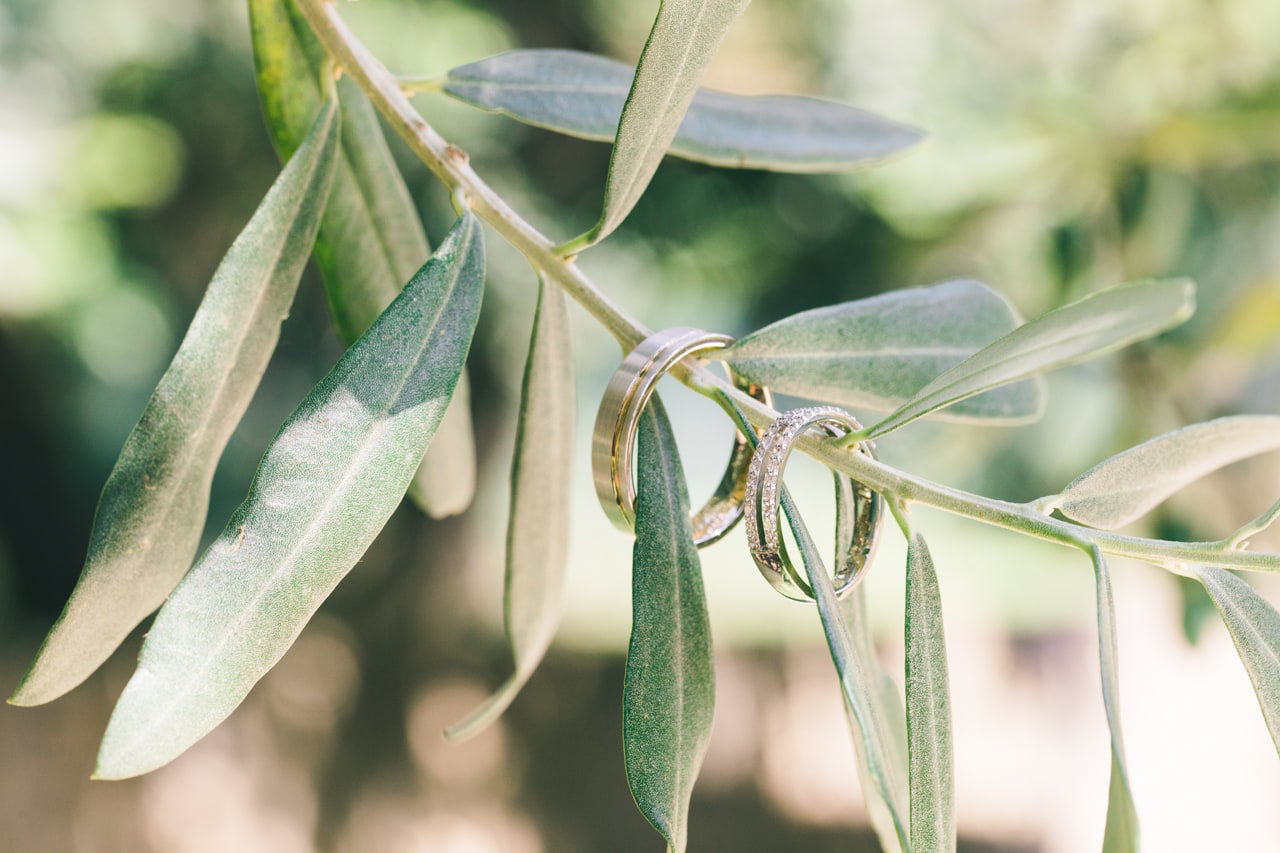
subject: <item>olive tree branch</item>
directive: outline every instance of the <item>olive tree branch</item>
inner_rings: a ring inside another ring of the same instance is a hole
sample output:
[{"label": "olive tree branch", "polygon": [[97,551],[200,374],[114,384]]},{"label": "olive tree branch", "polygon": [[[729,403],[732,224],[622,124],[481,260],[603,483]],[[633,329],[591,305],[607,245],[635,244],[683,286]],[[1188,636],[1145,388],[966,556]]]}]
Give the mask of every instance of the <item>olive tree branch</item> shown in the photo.
[{"label": "olive tree branch", "polygon": [[[335,63],[356,81],[391,126],[446,187],[492,227],[550,280],[559,285],[613,336],[626,352],[650,335],[650,330],[617,307],[578,268],[573,257],[557,255],[554,242],[525,220],[472,169],[465,152],[439,135],[412,106],[400,82],[359,40],[342,19],[331,0],[295,0],[318,39]],[[1048,516],[1044,507],[1000,501],[938,484],[899,470],[812,434],[805,434],[795,444],[800,450],[882,493],[890,502],[918,502],[947,512],[1073,548],[1088,543],[1106,554],[1143,560],[1175,571],[1187,564],[1203,564],[1245,570],[1280,572],[1280,554],[1237,551],[1231,540],[1189,543],[1148,539],[1093,529]],[[737,389],[691,359],[686,359],[672,373],[690,388],[718,402],[733,417],[727,400],[738,406],[753,425],[765,428],[779,413]]]}]

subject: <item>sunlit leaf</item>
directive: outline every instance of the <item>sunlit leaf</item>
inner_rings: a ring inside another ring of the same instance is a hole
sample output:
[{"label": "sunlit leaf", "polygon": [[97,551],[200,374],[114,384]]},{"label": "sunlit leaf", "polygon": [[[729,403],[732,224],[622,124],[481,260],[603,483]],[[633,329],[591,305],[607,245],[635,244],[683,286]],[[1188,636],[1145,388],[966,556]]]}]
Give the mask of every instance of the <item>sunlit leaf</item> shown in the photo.
[{"label": "sunlit leaf", "polygon": [[[424,262],[430,251],[420,218],[382,133],[375,111],[355,82],[345,77],[337,83],[343,119],[340,153],[333,191],[317,238],[315,256],[322,273],[334,322],[345,343],[351,344],[370,326]],[[298,144],[320,102],[325,76],[333,73],[323,50],[292,0],[248,0],[259,91],[269,130],[278,152],[286,158]],[[469,384],[464,371],[447,414],[408,494],[429,516],[442,517],[464,511],[474,496],[476,480],[475,448],[469,405]]]},{"label": "sunlit leaf", "polygon": [[1105,853],[1135,853],[1138,849],[1138,823],[1127,770],[1119,707],[1118,647],[1116,636],[1114,600],[1109,570],[1101,553],[1095,545],[1090,551],[1095,570],[1099,641],[1099,650],[1103,700],[1110,733],[1111,766],[1106,823],[1102,848]]},{"label": "sunlit leaf", "polygon": [[[698,89],[666,153],[715,166],[806,173],[840,171],[874,162],[917,143],[923,134],[916,130],[844,104],[817,98],[786,95],[745,96]],[[613,141],[635,70],[624,63],[586,52],[554,49],[527,49],[508,52],[451,70],[441,84],[442,91],[473,105],[505,114],[522,122],[590,140]]]},{"label": "sunlit leaf", "polygon": [[848,700],[843,701],[851,732],[860,785],[870,822],[885,853],[897,853],[902,850],[895,823],[895,814],[907,815],[909,811],[908,768],[908,749],[905,710],[898,686],[882,665],[876,655],[866,601],[866,585],[859,585],[838,603],[843,623],[847,628],[852,644],[852,654],[859,659],[868,675],[867,703],[873,707],[872,715],[884,724],[884,758],[888,771],[887,776],[895,784],[892,803],[885,800],[885,796],[872,772],[867,753],[866,737]]},{"label": "sunlit leaf", "polygon": [[[743,337],[724,352],[723,358],[740,375],[779,392],[840,405],[885,411],[895,409],[942,373],[1017,327],[1022,320],[1003,298],[977,280],[958,280],[936,285],[899,290],[877,296],[801,312]],[[938,412],[939,417],[958,420],[1020,422],[1037,418],[1044,406],[1044,382],[1034,378],[992,389]]]},{"label": "sunlit leaf", "polygon": [[516,669],[498,691],[468,717],[446,731],[446,737],[458,741],[479,732],[501,715],[533,673],[553,638],[559,616],[568,547],[575,406],[574,372],[564,292],[540,278],[538,301],[524,377],[511,477],[512,485],[507,534],[505,614],[506,630]]},{"label": "sunlit leaf", "polygon": [[1246,458],[1280,448],[1280,416],[1244,415],[1225,417],[1182,428],[1154,438],[1107,459],[1079,477],[1066,488],[1055,502],[1059,510],[1069,518],[1101,529],[1114,529],[1137,519],[1183,487],[1220,468]]},{"label": "sunlit leaf", "polygon": [[956,846],[954,766],[948,671],[940,594],[932,558],[924,538],[918,533],[911,535],[908,549],[906,587],[906,708],[910,763],[910,838],[913,852],[954,851]]},{"label": "sunlit leaf", "polygon": [[212,478],[221,453],[254,394],[276,344],[313,242],[334,173],[340,119],[334,100],[321,109],[308,136],[294,154],[220,264],[174,358],[126,441],[101,494],[81,578],[10,702],[29,706],[53,700],[88,678],[142,619],[159,606],[190,567],[205,524]]},{"label": "sunlit leaf", "polygon": [[1082,361],[1152,336],[1186,320],[1194,312],[1194,284],[1184,279],[1135,283],[1100,291],[1027,323],[931,381],[910,400],[869,431],[871,437],[886,434],[922,416],[998,386],[1030,377],[1034,374]]},{"label": "sunlit leaf", "polygon": [[905,788],[905,783],[894,776],[895,734],[896,725],[882,715],[887,703],[883,699],[883,683],[873,659],[860,654],[843,609],[836,597],[831,578],[824,567],[818,549],[797,510],[788,491],[783,487],[780,501],[795,535],[815,598],[830,653],[837,672],[848,711],[855,721],[851,728],[862,738],[856,746],[861,760],[865,761],[876,792],[874,801],[882,803],[888,811],[901,850],[911,850],[899,792]]},{"label": "sunlit leaf", "polygon": [[359,559],[400,502],[445,411],[470,346],[484,289],[482,235],[475,216],[465,213],[436,253],[390,306],[289,417],[265,453],[246,500],[166,602],[145,641],[137,669],[114,710],[98,757],[98,778],[123,778],[149,771],[173,759],[224,719],[291,645],[315,610]]},{"label": "sunlit leaf", "polygon": [[636,538],[633,553],[633,622],[625,669],[623,700],[623,739],[626,770],[631,792],[641,812],[668,842],[669,849],[678,853],[686,848],[689,800],[710,737],[715,695],[711,639],[700,565],[690,522],[689,499],[675,441],[658,397],[652,399],[640,417],[637,458]]},{"label": "sunlit leaf", "polygon": [[601,240],[618,227],[639,200],[677,132],[705,70],[730,27],[751,0],[663,0],[640,60],[618,124],[605,189],[602,217],[591,230],[561,247],[566,253],[578,251]]},{"label": "sunlit leaf", "polygon": [[1199,567],[1196,571],[1222,617],[1251,680],[1272,739],[1280,753],[1280,614],[1243,580],[1227,571],[1213,567]]}]

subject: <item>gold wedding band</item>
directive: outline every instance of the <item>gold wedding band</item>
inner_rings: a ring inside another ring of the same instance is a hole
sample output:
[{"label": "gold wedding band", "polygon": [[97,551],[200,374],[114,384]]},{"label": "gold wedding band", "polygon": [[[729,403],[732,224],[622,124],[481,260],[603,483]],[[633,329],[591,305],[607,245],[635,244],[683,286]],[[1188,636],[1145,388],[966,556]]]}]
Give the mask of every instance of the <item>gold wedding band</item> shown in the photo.
[{"label": "gold wedding band", "polygon": [[[633,476],[634,443],[640,416],[663,375],[686,356],[723,348],[734,342],[733,337],[688,327],[675,327],[652,334],[628,354],[609,382],[599,408],[592,438],[592,466],[597,495],[606,514],[620,529],[630,532],[634,529],[635,509],[635,488]],[[727,533],[742,516],[751,446],[742,433],[736,433],[733,449],[723,477],[714,494],[691,518],[695,543],[700,547],[712,543]],[[729,379],[736,387],[767,405],[771,405],[771,395],[767,389],[742,380],[729,370]]]},{"label": "gold wedding band", "polygon": [[[861,424],[847,412],[834,406],[817,406],[791,410],[778,417],[760,440],[749,466],[746,491],[747,536],[749,549],[762,575],[780,594],[798,601],[811,601],[814,595],[806,576],[796,568],[787,552],[780,512],[782,479],[787,459],[796,440],[807,428],[816,427],[836,438],[861,429]],[[843,597],[861,581],[872,559],[883,517],[883,502],[879,494],[841,472],[836,471],[836,569],[833,582],[837,597]],[[868,440],[858,444],[857,452],[874,457],[873,447]]]}]

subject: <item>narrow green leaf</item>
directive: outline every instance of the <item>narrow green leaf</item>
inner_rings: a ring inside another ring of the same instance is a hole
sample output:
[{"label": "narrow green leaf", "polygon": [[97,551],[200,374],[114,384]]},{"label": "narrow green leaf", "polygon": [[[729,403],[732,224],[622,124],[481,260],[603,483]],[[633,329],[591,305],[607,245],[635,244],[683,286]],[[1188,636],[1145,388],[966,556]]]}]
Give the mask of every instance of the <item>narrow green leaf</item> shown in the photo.
[{"label": "narrow green leaf", "polygon": [[870,437],[886,434],[922,416],[992,388],[1094,357],[1156,334],[1188,319],[1194,311],[1194,285],[1188,280],[1137,282],[1100,291],[1022,326],[931,381],[910,400],[869,431]]},{"label": "narrow green leaf", "polygon": [[[332,195],[321,225],[315,251],[335,325],[344,342],[350,345],[372,324],[426,259],[430,250],[419,216],[379,125],[377,115],[355,82],[345,77],[337,83],[343,119],[340,154]],[[293,152],[319,106],[327,75],[333,74],[325,53],[292,0],[249,0],[250,20],[259,91],[272,140],[283,159]],[[411,500],[434,518],[464,511],[474,496],[477,470],[466,373],[409,492]]]},{"label": "narrow green leaf", "polygon": [[309,132],[221,262],[177,352],[124,445],[101,494],[81,578],[10,702],[26,706],[51,701],[81,683],[112,653],[135,626],[160,605],[192,564],[205,523],[211,484],[218,459],[259,384],[293,300],[333,178],[340,119],[335,101],[326,103]]},{"label": "narrow green leaf", "polygon": [[[724,351],[723,357],[739,375],[779,392],[841,405],[887,411],[898,407],[932,380],[1023,322],[1007,301],[982,283],[965,279],[924,287],[911,288],[795,314],[748,335]],[[1044,383],[1038,377],[996,388],[962,401],[938,414],[954,420],[1020,422],[1038,418],[1044,407]]]},{"label": "narrow green leaf", "polygon": [[1159,436],[1105,460],[1076,479],[1058,496],[1057,507],[1067,517],[1098,528],[1113,529],[1132,522],[1187,485],[1220,468],[1246,458],[1280,448],[1280,416],[1244,415],[1221,418],[1185,427]]},{"label": "narrow green leaf", "polygon": [[880,662],[876,654],[866,602],[865,585],[860,585],[838,603],[843,622],[847,626],[852,643],[852,652],[869,676],[867,703],[873,707],[872,714],[884,723],[884,761],[888,769],[887,777],[894,783],[892,803],[886,801],[870,766],[866,744],[867,736],[862,730],[847,697],[844,702],[856,757],[859,780],[870,822],[885,853],[896,853],[903,850],[897,832],[894,814],[909,814],[907,727],[903,700],[897,685]]},{"label": "narrow green leaf", "polygon": [[497,692],[465,719],[446,730],[446,738],[460,741],[481,731],[503,713],[537,667],[553,637],[559,618],[568,547],[575,406],[575,383],[568,318],[563,291],[539,277],[539,296],[525,369],[511,477],[512,482],[506,546],[505,629],[516,669]]},{"label": "narrow green leaf", "polygon": [[710,735],[715,695],[711,639],[699,561],[690,523],[689,499],[675,441],[659,399],[655,396],[642,414],[638,435],[637,471],[636,538],[633,553],[633,623],[624,676],[623,709],[624,756],[629,785],[638,808],[677,853],[686,850],[689,801]]},{"label": "narrow green leaf", "polygon": [[1127,770],[1119,706],[1118,646],[1116,634],[1114,601],[1109,570],[1101,553],[1095,545],[1089,551],[1095,568],[1099,639],[1099,650],[1103,700],[1110,732],[1111,768],[1106,824],[1102,848],[1105,853],[1130,853],[1138,850],[1138,823]]},{"label": "narrow green leaf", "polygon": [[[885,853],[896,853],[906,850],[902,822],[897,816],[906,814],[909,806],[908,775],[908,743],[905,712],[897,685],[877,658],[866,601],[865,586],[859,585],[835,605],[848,642],[848,655],[865,678],[855,675],[853,680],[863,691],[863,700],[857,707],[851,702],[841,673],[843,703],[852,738],[860,785],[871,824]],[[784,485],[782,503],[795,538],[802,548],[809,565],[821,568],[821,558]],[[728,395],[721,393],[721,398],[741,432],[753,446],[757,445],[754,430],[744,413]],[[850,543],[837,541],[836,552],[846,551]]]},{"label": "narrow green leaf", "polygon": [[856,747],[860,758],[865,761],[874,784],[877,801],[888,809],[900,850],[911,851],[900,801],[900,792],[905,784],[894,775],[895,724],[883,716],[884,707],[882,679],[877,676],[871,663],[859,650],[818,550],[789,493],[784,486],[780,501],[795,535],[816,600],[817,607],[832,658],[841,684],[846,706],[854,721],[853,730],[862,737]]},{"label": "narrow green leaf", "polygon": [[679,128],[705,70],[730,27],[751,0],[662,0],[618,123],[607,179],[601,218],[590,231],[561,247],[567,253],[579,251],[601,240],[618,227],[642,195]]},{"label": "narrow green leaf", "polygon": [[223,720],[291,645],[316,609],[365,551],[399,503],[445,411],[470,346],[483,292],[482,234],[475,216],[465,213],[436,253],[390,306],[291,415],[265,453],[246,500],[161,609],[144,644],[137,669],[114,710],[98,758],[97,778],[123,778],[150,771],[173,759]]},{"label": "narrow green leaf", "polygon": [[924,538],[917,533],[911,536],[908,549],[906,587],[906,713],[910,755],[910,803],[911,844],[914,851],[954,851],[956,847],[954,767],[948,672],[940,594],[933,562]]},{"label": "narrow green leaf", "polygon": [[1278,752],[1280,752],[1280,614],[1242,579],[1231,573],[1215,567],[1198,567],[1197,574],[1221,615],[1254,687],[1266,724]]},{"label": "narrow green leaf", "polygon": [[[698,89],[666,153],[715,166],[803,173],[840,171],[866,165],[910,147],[923,137],[919,131],[847,105],[817,98],[794,96],[745,96]],[[532,125],[591,140],[613,141],[635,71],[630,66],[598,55],[573,50],[527,49],[508,52],[453,69],[442,82],[442,91],[472,105],[498,112]]]}]

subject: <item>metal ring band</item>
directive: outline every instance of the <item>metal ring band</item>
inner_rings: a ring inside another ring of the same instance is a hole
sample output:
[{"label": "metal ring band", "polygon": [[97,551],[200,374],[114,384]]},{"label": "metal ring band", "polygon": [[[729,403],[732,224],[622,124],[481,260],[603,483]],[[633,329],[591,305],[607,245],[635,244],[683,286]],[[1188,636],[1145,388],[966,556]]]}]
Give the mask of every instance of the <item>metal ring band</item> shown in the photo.
[{"label": "metal ring band", "polygon": [[[805,575],[796,569],[787,552],[780,512],[781,483],[787,460],[795,442],[804,431],[816,426],[835,438],[861,429],[861,425],[848,413],[836,407],[820,406],[793,410],[779,416],[760,440],[749,467],[746,496],[748,545],[758,568],[767,581],[784,596],[800,601],[813,601],[813,592]],[[868,487],[837,471],[834,475],[836,490],[836,559],[838,563],[833,582],[837,597],[843,597],[861,581],[872,559],[883,517],[883,499]],[[872,442],[864,441],[858,445],[858,452],[874,457]]]},{"label": "metal ring band", "polygon": [[[609,382],[597,413],[592,442],[593,477],[599,501],[610,519],[621,529],[629,532],[634,529],[635,486],[633,476],[634,443],[640,416],[663,375],[687,355],[725,348],[734,342],[733,337],[688,327],[675,327],[652,334],[628,354]],[[737,433],[725,473],[714,494],[691,518],[695,543],[700,547],[714,542],[729,532],[742,516],[751,446],[743,435]],[[740,379],[729,369],[729,379],[736,387],[767,405],[772,405],[769,390]]]}]

